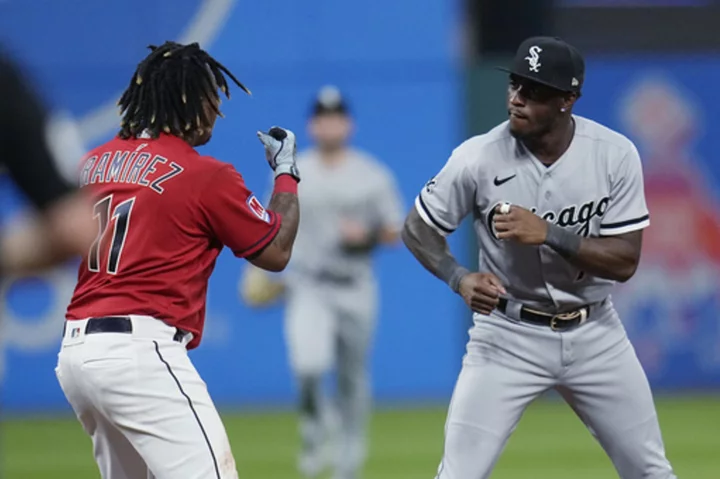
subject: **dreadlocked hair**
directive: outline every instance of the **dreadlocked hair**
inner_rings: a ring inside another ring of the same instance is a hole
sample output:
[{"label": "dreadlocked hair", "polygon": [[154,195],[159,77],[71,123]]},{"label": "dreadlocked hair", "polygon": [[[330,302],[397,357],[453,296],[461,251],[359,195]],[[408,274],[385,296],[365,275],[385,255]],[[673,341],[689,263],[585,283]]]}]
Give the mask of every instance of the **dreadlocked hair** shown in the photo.
[{"label": "dreadlocked hair", "polygon": [[251,94],[249,90],[225,67],[200,48],[198,43],[184,45],[169,41],[160,46],[149,45],[151,52],[138,66],[127,89],[123,93],[118,103],[122,116],[120,137],[125,139],[135,137],[145,131],[153,138],[157,138],[161,132],[183,137],[205,127],[209,122],[204,105],[211,105],[216,114],[222,116],[218,108],[219,100],[218,88],[230,99],[230,94],[225,74],[246,93]]}]

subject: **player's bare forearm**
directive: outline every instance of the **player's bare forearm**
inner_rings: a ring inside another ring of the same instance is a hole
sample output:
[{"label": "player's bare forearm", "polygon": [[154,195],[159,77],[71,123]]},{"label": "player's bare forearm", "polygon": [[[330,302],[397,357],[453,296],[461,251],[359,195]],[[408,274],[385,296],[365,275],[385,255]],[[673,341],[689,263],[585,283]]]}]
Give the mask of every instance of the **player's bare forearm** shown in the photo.
[{"label": "player's bare forearm", "polygon": [[629,280],[634,274],[640,259],[642,240],[642,231],[641,230],[615,236],[588,238],[581,238],[577,252],[559,251],[564,257],[574,265],[584,271],[595,276],[622,282]]},{"label": "player's bare forearm", "polygon": [[270,209],[281,216],[282,222],[280,229],[278,233],[273,241],[273,245],[284,252],[290,253],[292,249],[297,233],[299,221],[299,206],[298,197],[296,194],[285,192],[275,192],[272,196],[269,206]]},{"label": "player's bare forearm", "polygon": [[251,257],[246,258],[254,265],[262,270],[277,272],[284,270],[290,260],[299,222],[299,206],[297,194],[283,191],[273,193],[269,206],[270,209],[282,218],[280,229],[269,245]]},{"label": "player's bare forearm", "polygon": [[369,254],[381,245],[394,245],[400,238],[400,232],[395,228],[388,226],[382,226],[376,229],[367,229],[363,227],[358,231],[353,231],[346,225],[341,233],[344,237],[343,250],[349,254]]},{"label": "player's bare forearm", "polygon": [[414,207],[406,218],[401,235],[403,242],[416,259],[431,273],[448,284],[454,291],[458,291],[460,279],[470,272],[460,265],[451,253],[446,238],[439,234],[422,219]]}]

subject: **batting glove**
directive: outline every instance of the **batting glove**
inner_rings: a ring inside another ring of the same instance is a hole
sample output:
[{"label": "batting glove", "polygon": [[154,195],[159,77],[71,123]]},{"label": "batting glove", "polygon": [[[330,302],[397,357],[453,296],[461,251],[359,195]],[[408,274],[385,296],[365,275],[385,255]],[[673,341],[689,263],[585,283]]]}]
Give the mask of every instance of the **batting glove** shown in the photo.
[{"label": "batting glove", "polygon": [[265,147],[266,159],[273,170],[276,178],[283,174],[289,174],[299,182],[300,178],[299,172],[296,165],[296,140],[293,131],[274,126],[267,133],[259,131],[256,134]]}]

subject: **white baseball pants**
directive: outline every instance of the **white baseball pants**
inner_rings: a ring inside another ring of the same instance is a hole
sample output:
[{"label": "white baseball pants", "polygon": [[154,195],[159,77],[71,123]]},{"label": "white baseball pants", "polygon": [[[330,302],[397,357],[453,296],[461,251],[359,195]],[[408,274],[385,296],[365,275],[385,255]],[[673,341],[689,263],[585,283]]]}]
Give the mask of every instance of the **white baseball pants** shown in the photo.
[{"label": "white baseball pants", "polygon": [[191,337],[174,340],[176,329],[155,318],[131,315],[132,333],[117,333],[99,332],[85,335],[86,320],[68,322],[58,357],[56,372],[60,385],[83,427],[92,439],[95,459],[103,479],[136,479],[140,478],[173,479],[234,479],[238,477],[229,442],[224,427],[203,381],[189,359],[185,346]]}]

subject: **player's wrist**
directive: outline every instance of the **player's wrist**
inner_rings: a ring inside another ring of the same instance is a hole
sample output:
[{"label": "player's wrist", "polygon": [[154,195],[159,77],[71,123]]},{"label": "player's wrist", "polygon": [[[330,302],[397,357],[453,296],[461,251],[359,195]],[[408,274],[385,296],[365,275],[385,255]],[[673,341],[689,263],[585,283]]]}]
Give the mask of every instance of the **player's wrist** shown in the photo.
[{"label": "player's wrist", "polygon": [[298,184],[299,180],[287,172],[279,175],[278,174],[275,178],[273,194],[280,193],[288,193],[297,195],[298,191]]},{"label": "player's wrist", "polygon": [[300,174],[295,163],[284,163],[282,164],[278,164],[274,171],[275,171],[275,175],[276,179],[283,175],[289,175],[295,179],[298,183],[300,180]]},{"label": "player's wrist", "polygon": [[465,277],[471,273],[469,270],[461,266],[456,269],[456,270],[451,277],[448,282],[449,286],[454,292],[459,294],[461,282]]},{"label": "player's wrist", "polygon": [[574,257],[578,254],[582,240],[581,236],[573,233],[555,224],[548,222],[546,240],[543,242],[562,255],[568,257]]},{"label": "player's wrist", "polygon": [[471,273],[468,269],[462,266],[452,257],[447,257],[440,262],[438,269],[439,276],[455,293],[459,293],[460,283],[465,276]]}]

